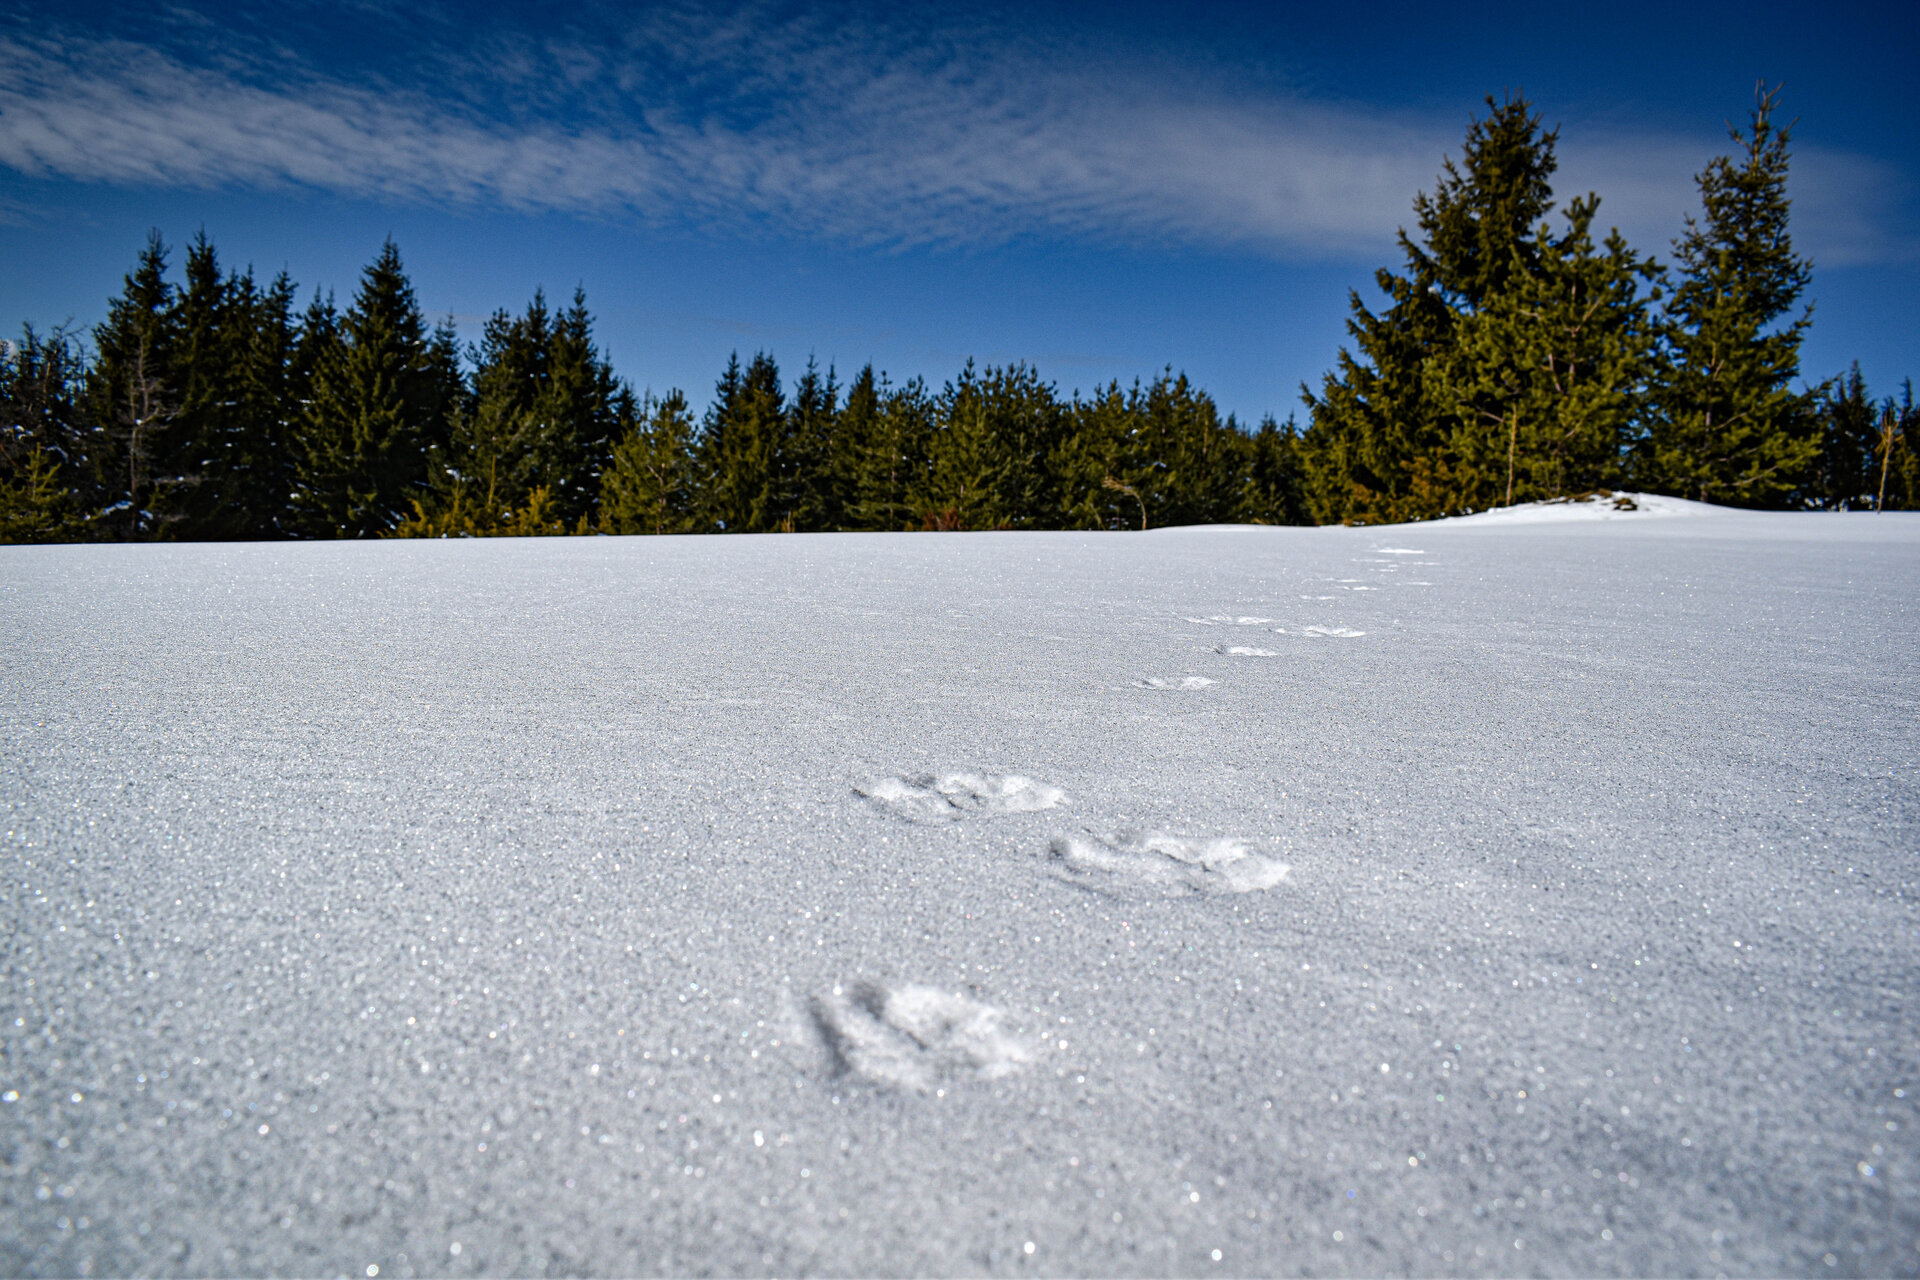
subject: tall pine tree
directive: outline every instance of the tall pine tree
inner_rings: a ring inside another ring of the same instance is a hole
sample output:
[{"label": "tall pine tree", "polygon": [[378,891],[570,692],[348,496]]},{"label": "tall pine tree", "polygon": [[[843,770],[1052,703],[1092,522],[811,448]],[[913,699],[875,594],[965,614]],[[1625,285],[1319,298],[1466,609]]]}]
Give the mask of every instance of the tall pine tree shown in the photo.
[{"label": "tall pine tree", "polygon": [[445,327],[429,335],[395,245],[389,240],[363,275],[360,288],[330,341],[313,334],[311,389],[305,409],[294,500],[305,531],[319,537],[373,537],[394,529],[414,511],[414,503],[428,494],[430,451],[446,444],[462,388],[453,336]]},{"label": "tall pine tree", "polygon": [[1464,485],[1454,448],[1454,413],[1430,397],[1427,363],[1450,354],[1459,324],[1538,268],[1537,224],[1550,209],[1557,130],[1546,130],[1525,98],[1489,99],[1489,116],[1471,121],[1459,166],[1447,158],[1434,194],[1415,198],[1419,242],[1402,230],[1398,239],[1406,262],[1405,275],[1382,269],[1375,278],[1389,305],[1377,314],[1352,293],[1348,329],[1356,350],[1341,349],[1336,370],[1325,377],[1320,396],[1303,393],[1312,418],[1300,446],[1309,505],[1319,522],[1371,523],[1445,515],[1462,507]]},{"label": "tall pine tree", "polygon": [[133,271],[126,275],[121,295],[110,301],[106,320],[94,329],[95,357],[88,375],[87,408],[97,432],[88,462],[99,500],[96,519],[103,535],[124,540],[143,540],[161,536],[177,508],[178,491],[198,482],[198,474],[181,464],[192,461],[179,429],[180,398],[170,379],[176,338],[173,321],[175,291],[166,278],[167,248],[154,230]]},{"label": "tall pine tree", "polygon": [[62,328],[43,335],[26,325],[19,340],[0,343],[0,543],[81,541],[91,534],[87,518],[96,501],[85,465],[90,437],[84,409],[85,354],[79,343]]},{"label": "tall pine tree", "polygon": [[1672,494],[1709,502],[1755,507],[1788,505],[1808,481],[1821,444],[1813,397],[1794,390],[1800,344],[1811,319],[1811,307],[1787,320],[1811,279],[1811,264],[1793,252],[1789,229],[1788,177],[1790,129],[1774,122],[1779,91],[1761,85],[1746,133],[1728,126],[1739,153],[1714,159],[1697,178],[1703,208],[1674,246],[1679,279],[1665,307],[1666,356],[1656,395],[1657,414],[1644,450],[1643,482]]},{"label": "tall pine tree", "polygon": [[1452,346],[1426,363],[1427,396],[1453,416],[1450,505],[1471,510],[1619,486],[1643,409],[1655,337],[1643,288],[1658,278],[1657,269],[1642,262],[1615,230],[1602,247],[1595,245],[1590,231],[1599,200],[1591,195],[1568,205],[1566,233],[1556,238],[1545,225],[1527,246],[1532,260],[1517,263],[1499,289],[1462,314]]},{"label": "tall pine tree", "polygon": [[791,527],[791,497],[787,482],[789,415],[777,365],[769,354],[760,352],[743,373],[735,354],[720,381],[700,438],[697,454],[704,499],[703,526],[709,530],[731,532],[769,532]]}]

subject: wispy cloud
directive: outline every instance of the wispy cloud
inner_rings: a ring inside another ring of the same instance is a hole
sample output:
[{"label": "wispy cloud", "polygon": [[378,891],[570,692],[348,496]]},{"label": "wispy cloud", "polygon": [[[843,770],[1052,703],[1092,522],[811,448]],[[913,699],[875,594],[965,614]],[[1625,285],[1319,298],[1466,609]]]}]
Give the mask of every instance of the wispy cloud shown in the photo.
[{"label": "wispy cloud", "polygon": [[[753,8],[731,11],[653,10],[637,20],[540,38],[508,32],[433,47],[404,74],[319,66],[282,48],[213,41],[202,23],[196,46],[72,36],[0,38],[0,163],[21,173],[127,185],[304,188],[373,199],[639,217],[652,222],[742,230],[760,226],[866,244],[978,244],[1037,237],[1236,246],[1280,256],[1377,255],[1408,216],[1412,193],[1431,184],[1442,151],[1457,149],[1465,118],[1440,122],[1304,98],[1210,70],[935,25],[840,21],[828,13],[781,17]],[[1613,220],[1663,246],[1691,201],[1691,175],[1708,153],[1674,140],[1599,138],[1566,147],[1568,190],[1600,189]],[[1807,205],[1816,253],[1824,236],[1858,260],[1888,251],[1869,200]],[[1887,191],[1893,175],[1856,157],[1804,157],[1809,171],[1846,172],[1859,191]]]}]

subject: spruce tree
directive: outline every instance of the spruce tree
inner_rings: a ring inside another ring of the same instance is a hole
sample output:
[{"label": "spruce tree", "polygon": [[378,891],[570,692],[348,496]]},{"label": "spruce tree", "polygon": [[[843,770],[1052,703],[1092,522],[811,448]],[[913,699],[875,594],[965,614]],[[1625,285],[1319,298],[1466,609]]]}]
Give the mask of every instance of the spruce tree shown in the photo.
[{"label": "spruce tree", "polygon": [[1272,525],[1300,525],[1313,523],[1306,501],[1304,477],[1299,455],[1299,431],[1291,417],[1284,425],[1267,416],[1247,443],[1247,472],[1234,518],[1239,522]]},{"label": "spruce tree", "polygon": [[1453,416],[1451,506],[1473,510],[1618,486],[1641,417],[1655,337],[1643,289],[1659,276],[1614,231],[1602,246],[1595,245],[1590,231],[1599,200],[1591,195],[1569,204],[1566,233],[1556,238],[1545,225],[1527,245],[1531,261],[1516,261],[1505,282],[1458,322],[1452,347],[1426,362],[1427,395]]},{"label": "spruce tree", "polygon": [[841,528],[846,521],[847,479],[833,471],[840,410],[838,381],[831,366],[823,377],[811,356],[806,369],[795,388],[790,407],[790,425],[782,474],[785,493],[783,503],[793,529],[804,532],[825,531]]},{"label": "spruce tree", "polygon": [[28,325],[18,341],[0,343],[0,543],[81,541],[90,535],[88,517],[95,498],[85,466],[90,439],[83,404],[86,355],[77,341],[60,328],[42,336]]},{"label": "spruce tree", "polygon": [[87,381],[88,414],[98,430],[88,462],[99,498],[97,519],[103,535],[130,541],[160,537],[175,507],[176,491],[198,481],[197,473],[182,470],[178,395],[168,381],[174,358],[174,290],[166,277],[167,248],[154,230],[133,270],[125,277],[121,295],[110,301],[106,320],[94,329],[95,356]]},{"label": "spruce tree", "polygon": [[389,240],[363,275],[360,287],[332,342],[317,334],[310,393],[304,416],[295,500],[305,531],[320,537],[372,537],[393,529],[415,511],[414,503],[427,496],[429,451],[445,445],[461,390],[450,331],[429,335],[395,245]]},{"label": "spruce tree", "polygon": [[538,291],[522,317],[498,311],[489,319],[474,353],[473,395],[453,419],[449,443],[438,464],[436,499],[422,506],[428,511],[461,507],[484,527],[489,515],[524,506],[534,489],[545,490],[545,507],[554,521],[571,526],[591,518],[604,469],[620,427],[619,413],[627,393],[594,343],[584,292],[577,289],[571,307],[557,316],[549,313],[543,292]]},{"label": "spruce tree", "polygon": [[850,383],[837,423],[832,452],[834,473],[846,492],[842,527],[858,530],[895,531],[916,527],[919,518],[910,497],[923,486],[928,442],[933,430],[934,405],[923,381],[916,379],[896,389],[869,364]]},{"label": "spruce tree", "polygon": [[1876,510],[1920,510],[1920,404],[1916,403],[1911,379],[1903,383],[1900,399],[1888,398],[1882,405],[1881,435],[1876,452],[1879,471]]},{"label": "spruce tree", "polygon": [[1406,274],[1381,269],[1375,281],[1389,304],[1377,314],[1352,293],[1348,328],[1355,350],[1342,348],[1317,397],[1302,388],[1312,418],[1300,446],[1308,505],[1319,522],[1371,523],[1441,516],[1461,507],[1459,462],[1452,454],[1454,415],[1430,397],[1427,363],[1450,353],[1459,323],[1537,269],[1536,226],[1550,209],[1557,130],[1546,130],[1523,96],[1499,103],[1488,97],[1489,116],[1471,121],[1459,166],[1447,158],[1433,196],[1419,194],[1414,205],[1421,240],[1399,233]]},{"label": "spruce tree", "polygon": [[938,531],[984,530],[1011,527],[1015,513],[1004,503],[1003,490],[1018,486],[1008,478],[1012,467],[1007,441],[995,429],[1005,407],[997,403],[1000,380],[998,371],[989,369],[983,378],[970,360],[956,379],[946,385],[935,407],[935,426],[926,443],[926,465],[907,497],[921,528]]},{"label": "spruce tree", "polygon": [[1820,428],[1820,452],[1806,497],[1809,502],[1833,510],[1866,510],[1874,508],[1887,451],[1883,447],[1883,408],[1870,397],[1857,361],[1847,375],[1831,383],[1819,398],[1817,411]]},{"label": "spruce tree", "polygon": [[881,383],[870,363],[864,366],[847,387],[844,400],[835,415],[833,432],[828,441],[824,465],[832,495],[829,501],[834,530],[863,530],[889,527],[873,508],[873,497],[885,487],[878,480],[883,459],[877,457],[881,407]]},{"label": "spruce tree", "polygon": [[557,517],[572,523],[590,517],[599,490],[600,479],[619,431],[619,404],[623,391],[611,368],[594,343],[584,290],[577,287],[569,309],[557,316],[547,346],[544,380],[529,410],[539,425],[541,482],[551,488]]},{"label": "spruce tree", "polygon": [[695,424],[684,395],[676,389],[657,401],[649,395],[636,406],[629,395],[621,402],[625,431],[612,450],[610,463],[602,477],[598,506],[600,530],[612,534],[669,534],[691,532],[696,521],[695,466]]},{"label": "spruce tree", "polygon": [[1789,388],[1798,373],[1798,349],[1811,317],[1810,306],[1783,324],[1811,280],[1811,264],[1794,253],[1789,232],[1788,180],[1791,127],[1775,124],[1778,90],[1760,85],[1747,132],[1728,126],[1739,154],[1715,158],[1697,178],[1703,209],[1674,244],[1679,280],[1664,309],[1666,353],[1656,393],[1657,415],[1646,446],[1644,473],[1660,491],[1708,502],[1755,507],[1787,505],[1807,481],[1821,445],[1812,397]]},{"label": "spruce tree", "polygon": [[163,522],[172,537],[211,540],[285,536],[292,424],[286,411],[288,367],[292,349],[291,311],[293,284],[282,275],[265,292],[256,285],[251,272],[222,273],[214,248],[202,232],[188,248],[183,284],[169,319],[174,339],[166,383],[175,401],[179,460],[175,470],[193,479],[155,498],[164,507]]},{"label": "spruce tree", "polygon": [[1064,488],[1063,502],[1056,516],[1056,527],[1071,529],[1120,529],[1145,527],[1149,518],[1142,493],[1152,491],[1152,461],[1136,446],[1140,426],[1137,400],[1139,389],[1137,382],[1130,395],[1115,379],[1085,398],[1076,396],[1070,410],[1071,425],[1055,454],[1054,467]]},{"label": "spruce tree", "polygon": [[777,365],[769,354],[760,352],[743,373],[735,353],[719,383],[699,441],[698,460],[705,501],[703,526],[717,532],[768,532],[791,527],[786,480],[788,413]]},{"label": "spruce tree", "polygon": [[1166,369],[1144,388],[1136,386],[1132,399],[1137,424],[1130,438],[1134,459],[1128,469],[1137,477],[1136,488],[1146,495],[1152,527],[1228,522],[1236,518],[1248,461],[1246,436],[1233,421],[1222,422],[1212,399],[1185,376]]}]

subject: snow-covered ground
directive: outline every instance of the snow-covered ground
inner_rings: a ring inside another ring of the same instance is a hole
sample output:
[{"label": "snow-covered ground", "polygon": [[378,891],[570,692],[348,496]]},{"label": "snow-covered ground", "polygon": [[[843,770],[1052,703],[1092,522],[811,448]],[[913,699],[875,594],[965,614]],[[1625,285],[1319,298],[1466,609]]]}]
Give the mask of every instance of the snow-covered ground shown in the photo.
[{"label": "snow-covered ground", "polygon": [[10,1274],[925,1273],[950,1274],[1912,1274],[1920,1269],[1920,518],[1709,513],[1700,517],[1356,529],[0,549],[4,986],[0,991],[0,1269]]},{"label": "snow-covered ground", "polygon": [[1742,513],[1700,502],[1667,496],[1633,492],[1603,492],[1576,497],[1518,504],[1432,522],[1436,525],[1499,525],[1556,523],[1597,520],[1629,520],[1637,523],[1650,518],[1708,516],[1736,517]]}]

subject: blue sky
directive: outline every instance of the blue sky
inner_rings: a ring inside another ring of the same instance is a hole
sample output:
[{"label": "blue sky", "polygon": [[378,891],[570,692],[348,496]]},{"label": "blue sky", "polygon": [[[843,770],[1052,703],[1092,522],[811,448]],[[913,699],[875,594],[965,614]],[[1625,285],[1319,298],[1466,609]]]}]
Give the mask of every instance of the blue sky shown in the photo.
[{"label": "blue sky", "polygon": [[729,352],[769,349],[792,374],[808,359],[943,381],[965,360],[1030,360],[1065,390],[1182,368],[1244,420],[1291,413],[1342,342],[1347,293],[1397,258],[1392,238],[1487,94],[1523,90],[1561,131],[1560,196],[1599,191],[1602,218],[1663,259],[1693,201],[1692,175],[1723,147],[1760,77],[1785,84],[1785,111],[1796,117],[1795,244],[1816,263],[1804,373],[1821,378],[1858,358],[1876,392],[1920,371],[1920,151],[1909,94],[1920,19],[1889,7],[1749,5],[1566,7],[1526,5],[1160,5],[396,5],[368,3],[0,8],[0,325],[96,322],[152,226],[177,246],[203,227],[227,261],[346,296],[384,237],[397,239],[424,305],[474,338],[486,313],[584,285],[615,368],[641,388],[682,387],[703,404]]}]

